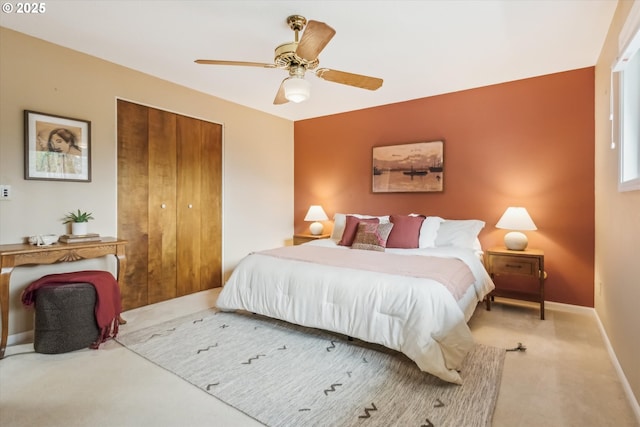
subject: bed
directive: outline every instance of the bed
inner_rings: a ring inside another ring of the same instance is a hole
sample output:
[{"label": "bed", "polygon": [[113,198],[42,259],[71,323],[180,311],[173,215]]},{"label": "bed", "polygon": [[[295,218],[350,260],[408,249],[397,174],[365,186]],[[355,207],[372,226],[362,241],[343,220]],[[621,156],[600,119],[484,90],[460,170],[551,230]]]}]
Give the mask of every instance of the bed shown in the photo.
[{"label": "bed", "polygon": [[[243,310],[305,326],[335,332],[400,351],[413,360],[420,369],[451,383],[461,384],[459,372],[464,358],[475,344],[467,324],[478,303],[493,289],[493,284],[483,265],[477,234],[485,223],[478,221],[454,221],[433,217],[425,217],[417,228],[415,219],[411,233],[397,234],[395,240],[411,235],[409,248],[403,241],[391,245],[394,227],[398,233],[404,229],[398,216],[375,217],[362,215],[345,215],[345,226],[336,213],[334,231],[331,238],[312,241],[303,245],[278,248],[251,253],[240,262],[226,283],[217,300],[218,308],[225,311]],[[380,239],[380,229],[390,228],[386,239]],[[355,230],[352,241],[344,241],[344,236],[353,231],[355,221]],[[360,238],[366,228],[369,232],[369,240]],[[375,249],[367,248],[372,245],[382,247]]]}]

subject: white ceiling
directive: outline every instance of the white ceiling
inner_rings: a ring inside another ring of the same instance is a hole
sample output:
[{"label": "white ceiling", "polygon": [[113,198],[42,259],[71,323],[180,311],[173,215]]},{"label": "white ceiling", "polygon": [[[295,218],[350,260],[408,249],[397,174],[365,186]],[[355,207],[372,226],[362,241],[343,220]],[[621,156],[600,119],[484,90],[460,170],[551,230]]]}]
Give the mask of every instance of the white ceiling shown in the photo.
[{"label": "white ceiling", "polygon": [[[46,0],[44,14],[0,13],[0,25],[240,104],[292,120],[298,120],[398,102],[595,65],[617,4],[617,0],[500,0],[326,1],[214,0],[206,1],[114,0],[108,1]],[[324,81],[307,72],[312,89],[312,96],[306,103],[275,106],[272,102],[280,83],[288,74],[284,69],[199,65],[192,61],[202,58],[272,63],[275,46],[293,40],[294,34],[286,24],[286,17],[293,14],[328,23],[337,32],[320,56],[320,67],[384,78],[384,85],[375,92]]]}]

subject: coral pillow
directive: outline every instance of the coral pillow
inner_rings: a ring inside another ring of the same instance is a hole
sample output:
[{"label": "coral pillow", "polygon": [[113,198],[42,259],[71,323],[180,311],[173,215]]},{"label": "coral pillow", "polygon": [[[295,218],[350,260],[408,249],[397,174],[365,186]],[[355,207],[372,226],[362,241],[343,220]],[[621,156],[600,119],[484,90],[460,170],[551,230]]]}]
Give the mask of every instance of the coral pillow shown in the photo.
[{"label": "coral pillow", "polygon": [[379,251],[385,251],[386,243],[389,235],[394,225],[391,223],[380,224],[361,222],[358,225],[357,232],[352,245],[351,246],[352,249],[357,249]]},{"label": "coral pillow", "polygon": [[391,248],[419,248],[419,243],[420,230],[425,217],[423,216],[397,215],[391,215],[390,220],[394,225],[388,238],[386,247]]},{"label": "coral pillow", "polygon": [[351,246],[357,232],[357,227],[360,222],[372,223],[379,224],[379,218],[358,218],[354,216],[348,215],[346,218],[345,228],[341,239],[338,243],[338,245],[347,246]]},{"label": "coral pillow", "polygon": [[381,224],[384,223],[389,223],[389,216],[378,216],[372,215],[354,214],[356,213],[351,214],[335,213],[334,216],[334,225],[332,233],[330,238],[337,242],[339,242],[343,235],[346,223],[346,217],[349,215],[354,216],[358,218],[378,218]]}]

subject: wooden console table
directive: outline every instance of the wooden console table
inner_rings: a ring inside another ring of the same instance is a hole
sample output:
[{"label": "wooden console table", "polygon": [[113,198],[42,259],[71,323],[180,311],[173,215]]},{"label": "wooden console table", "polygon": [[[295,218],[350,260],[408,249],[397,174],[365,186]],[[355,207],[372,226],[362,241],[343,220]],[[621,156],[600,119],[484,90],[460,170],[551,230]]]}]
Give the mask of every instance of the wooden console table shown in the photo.
[{"label": "wooden console table", "polygon": [[101,241],[68,244],[64,243],[58,243],[48,246],[38,246],[27,244],[10,244],[0,245],[0,304],[2,325],[0,347],[0,360],[4,357],[8,336],[9,304],[9,289],[11,273],[15,267],[23,265],[37,265],[76,261],[86,259],[96,258],[113,254],[117,259],[117,279],[121,287],[125,276],[126,263],[125,248],[127,241],[109,237],[103,237]]}]

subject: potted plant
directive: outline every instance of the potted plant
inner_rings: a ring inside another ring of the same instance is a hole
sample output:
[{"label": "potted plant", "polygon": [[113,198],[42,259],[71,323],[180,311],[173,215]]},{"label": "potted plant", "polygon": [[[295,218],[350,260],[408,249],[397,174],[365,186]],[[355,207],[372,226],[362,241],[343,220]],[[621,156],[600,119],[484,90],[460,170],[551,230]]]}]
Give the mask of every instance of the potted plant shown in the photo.
[{"label": "potted plant", "polygon": [[82,212],[78,208],[77,212],[69,212],[64,218],[63,224],[71,223],[71,233],[74,235],[87,235],[87,229],[88,221],[95,218],[92,217],[92,213]]}]

